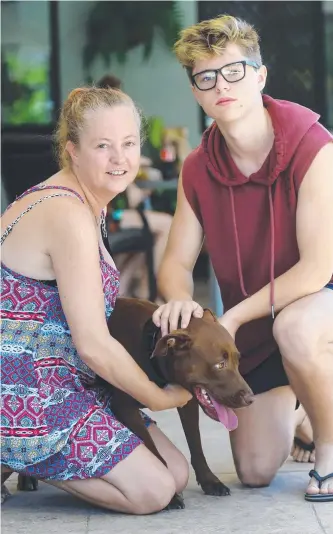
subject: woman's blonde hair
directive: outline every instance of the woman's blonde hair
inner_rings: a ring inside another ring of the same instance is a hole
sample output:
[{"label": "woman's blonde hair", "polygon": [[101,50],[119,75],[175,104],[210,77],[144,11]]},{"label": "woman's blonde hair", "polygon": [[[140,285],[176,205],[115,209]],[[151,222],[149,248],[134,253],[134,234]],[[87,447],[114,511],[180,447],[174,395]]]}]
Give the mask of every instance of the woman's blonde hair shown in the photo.
[{"label": "woman's blonde hair", "polygon": [[222,15],[214,19],[206,20],[191,26],[181,31],[180,38],[174,45],[174,50],[179,61],[187,70],[190,75],[194,65],[197,60],[207,59],[217,55],[221,55],[229,43],[235,43],[240,47],[247,58],[255,61],[261,67],[262,61],[259,44],[259,36],[255,29],[248,23],[240,19],[227,15]]},{"label": "woman's blonde hair", "polygon": [[95,111],[101,108],[108,108],[120,105],[128,105],[133,107],[133,110],[138,120],[139,130],[141,126],[141,114],[131,98],[119,89],[90,87],[81,87],[71,91],[63,105],[55,134],[56,147],[58,160],[61,168],[71,167],[71,159],[66,147],[67,142],[70,141],[75,144],[79,144],[79,137],[84,125],[87,113],[91,111]]}]

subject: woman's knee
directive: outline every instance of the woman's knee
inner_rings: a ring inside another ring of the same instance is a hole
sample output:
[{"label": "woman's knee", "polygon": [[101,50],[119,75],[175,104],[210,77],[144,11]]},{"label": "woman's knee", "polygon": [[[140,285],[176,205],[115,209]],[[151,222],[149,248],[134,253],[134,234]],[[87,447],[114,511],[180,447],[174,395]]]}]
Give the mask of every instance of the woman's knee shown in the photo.
[{"label": "woman's knee", "polygon": [[102,478],[120,491],[127,498],[130,513],[139,515],[148,514],[160,511],[167,506],[176,492],[176,484],[172,473],[144,446],[140,445],[125,459],[116,466]]},{"label": "woman's knee", "polygon": [[132,513],[138,515],[144,515],[158,512],[164,509],[170,502],[176,491],[176,485],[173,477],[166,469],[162,476],[160,471],[155,473],[151,471],[148,479],[148,477],[141,483],[139,492],[136,492],[135,496],[130,497]]},{"label": "woman's knee", "polygon": [[189,477],[189,464],[186,458],[181,452],[163,433],[155,424],[151,424],[148,430],[160,454],[164,459],[167,465],[169,471],[172,475],[174,479],[177,493],[182,492],[187,485]]},{"label": "woman's knee", "polygon": [[168,466],[173,476],[175,482],[176,492],[181,493],[186,487],[188,483],[189,477],[189,463],[180,451],[177,451],[177,456],[172,467]]}]

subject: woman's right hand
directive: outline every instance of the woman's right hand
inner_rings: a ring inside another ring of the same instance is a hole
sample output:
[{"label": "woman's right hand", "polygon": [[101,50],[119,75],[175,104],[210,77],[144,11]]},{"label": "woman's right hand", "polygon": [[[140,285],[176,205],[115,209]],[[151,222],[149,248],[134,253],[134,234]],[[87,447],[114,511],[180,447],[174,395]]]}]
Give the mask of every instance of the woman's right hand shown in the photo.
[{"label": "woman's right hand", "polygon": [[161,394],[162,394],[157,405],[157,403],[150,407],[151,411],[160,411],[168,409],[176,408],[185,406],[192,398],[192,394],[180,385],[174,384],[169,384],[162,390],[160,390]]},{"label": "woman's right hand", "polygon": [[170,332],[179,328],[178,327],[179,320],[181,317],[181,328],[186,328],[188,325],[192,316],[199,318],[203,318],[203,308],[196,302],[191,299],[186,300],[171,300],[167,303],[159,307],[154,313],[152,318],[155,325],[161,328],[161,332],[162,336],[166,335]]}]

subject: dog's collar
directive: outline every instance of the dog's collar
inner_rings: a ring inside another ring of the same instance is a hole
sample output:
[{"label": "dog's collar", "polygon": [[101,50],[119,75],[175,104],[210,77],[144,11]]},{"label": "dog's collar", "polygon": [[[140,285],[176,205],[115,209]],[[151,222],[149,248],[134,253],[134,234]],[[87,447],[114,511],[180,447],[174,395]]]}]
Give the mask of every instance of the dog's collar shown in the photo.
[{"label": "dog's collar", "polygon": [[158,358],[151,358],[154,351],[157,343],[160,338],[160,328],[156,326],[150,318],[145,324],[143,328],[143,333],[142,337],[143,345],[143,349],[148,356],[148,364],[145,370],[150,380],[152,381],[161,388],[165,387],[168,383],[168,381],[162,372],[158,364]]}]

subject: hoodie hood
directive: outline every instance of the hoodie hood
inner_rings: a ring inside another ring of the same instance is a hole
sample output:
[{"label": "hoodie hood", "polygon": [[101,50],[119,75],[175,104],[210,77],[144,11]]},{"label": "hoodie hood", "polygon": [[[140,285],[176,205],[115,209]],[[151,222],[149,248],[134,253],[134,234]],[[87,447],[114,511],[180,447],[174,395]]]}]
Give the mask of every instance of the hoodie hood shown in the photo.
[{"label": "hoodie hood", "polygon": [[205,154],[207,170],[212,177],[224,185],[232,187],[241,185],[250,181],[267,186],[272,185],[277,179],[280,173],[287,168],[305,134],[321,118],[318,114],[298,104],[281,100],[276,100],[263,94],[263,103],[271,118],[274,132],[274,145],[261,169],[249,177],[244,176],[234,163],[227,148],[225,141],[215,122],[204,132],[201,146]]},{"label": "hoodie hood", "polygon": [[222,184],[228,187],[230,200],[237,266],[240,287],[244,297],[250,296],[246,289],[244,279],[233,188],[251,182],[266,186],[268,190],[267,201],[269,205],[270,245],[270,302],[272,318],[275,318],[274,302],[275,256],[275,219],[272,186],[280,174],[287,168],[301,141],[310,128],[318,121],[319,115],[304,107],[288,101],[276,100],[263,94],[263,103],[271,118],[274,132],[274,144],[266,160],[258,171],[247,177],[242,174],[231,157],[224,139],[215,122],[203,135],[202,146],[206,159],[207,170],[210,176]]}]

